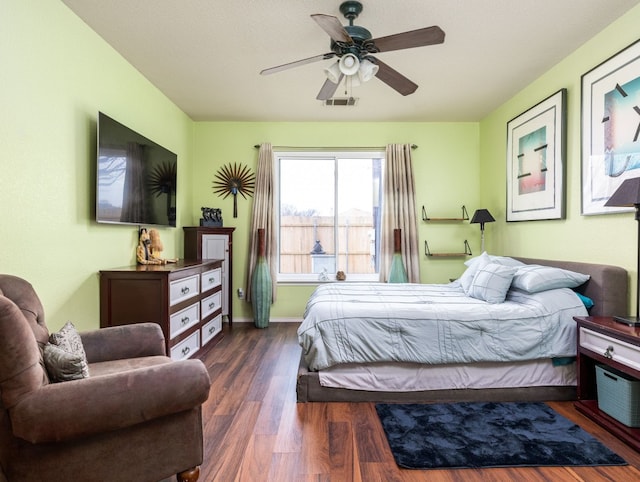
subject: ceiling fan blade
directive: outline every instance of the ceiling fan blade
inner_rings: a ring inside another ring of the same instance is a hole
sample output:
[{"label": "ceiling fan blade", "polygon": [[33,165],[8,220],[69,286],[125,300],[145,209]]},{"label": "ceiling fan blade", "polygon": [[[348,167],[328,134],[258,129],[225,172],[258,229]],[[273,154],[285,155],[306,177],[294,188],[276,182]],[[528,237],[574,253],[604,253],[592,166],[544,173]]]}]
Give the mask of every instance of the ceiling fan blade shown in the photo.
[{"label": "ceiling fan blade", "polygon": [[376,77],[391,87],[404,96],[414,93],[419,86],[383,62],[376,58],[368,57],[377,64],[379,68],[376,74]]},{"label": "ceiling fan blade", "polygon": [[354,42],[337,17],[324,14],[312,14],[311,16],[326,33],[336,42],[340,42],[352,45]]},{"label": "ceiling fan blade", "polygon": [[332,82],[331,80],[327,79],[320,90],[316,98],[318,100],[323,101],[332,98],[344,76],[344,74],[341,74],[337,83]]},{"label": "ceiling fan blade", "polygon": [[281,65],[270,68],[265,69],[260,72],[261,75],[267,75],[275,73],[292,68],[304,65],[318,61],[332,58],[336,55],[333,51],[328,53],[322,54],[312,57],[307,58]]},{"label": "ceiling fan blade", "polygon": [[433,26],[383,37],[372,40],[376,47],[380,52],[384,52],[425,46],[444,43],[445,33],[438,26]]}]

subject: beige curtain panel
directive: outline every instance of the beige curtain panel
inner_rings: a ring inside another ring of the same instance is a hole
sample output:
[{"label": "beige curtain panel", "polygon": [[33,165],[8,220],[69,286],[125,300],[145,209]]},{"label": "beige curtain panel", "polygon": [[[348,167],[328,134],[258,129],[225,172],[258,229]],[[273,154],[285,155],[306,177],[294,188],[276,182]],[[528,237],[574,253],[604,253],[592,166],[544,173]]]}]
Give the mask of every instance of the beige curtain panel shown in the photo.
[{"label": "beige curtain panel", "polygon": [[249,259],[245,293],[247,302],[251,302],[251,281],[257,258],[257,229],[265,228],[266,256],[272,279],[272,301],[276,301],[276,278],[277,244],[274,223],[275,215],[274,192],[274,166],[272,145],[268,143],[262,143],[259,148],[258,161],[256,171],[256,181],[250,231],[251,235],[249,246]]},{"label": "beige curtain panel", "polygon": [[393,229],[402,229],[402,255],[408,277],[408,281],[412,283],[420,283],[420,259],[415,201],[415,184],[412,165],[410,144],[389,144],[386,148],[385,175],[384,181],[380,277],[380,281],[387,281],[394,247]]}]

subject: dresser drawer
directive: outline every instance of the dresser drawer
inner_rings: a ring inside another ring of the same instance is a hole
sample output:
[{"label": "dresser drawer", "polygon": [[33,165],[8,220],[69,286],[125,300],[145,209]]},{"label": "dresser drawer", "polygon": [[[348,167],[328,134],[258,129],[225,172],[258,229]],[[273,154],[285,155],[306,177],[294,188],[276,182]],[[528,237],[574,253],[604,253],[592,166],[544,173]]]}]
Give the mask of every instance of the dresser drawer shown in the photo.
[{"label": "dresser drawer", "polygon": [[640,370],[640,346],[633,345],[597,332],[581,327],[580,330],[580,346],[590,350],[636,370]]},{"label": "dresser drawer", "polygon": [[170,352],[170,356],[172,360],[181,360],[189,358],[199,350],[200,346],[200,331],[198,330],[191,335],[176,345],[172,347]]},{"label": "dresser drawer", "polygon": [[213,313],[217,310],[221,308],[222,294],[221,292],[217,292],[212,295],[205,298],[201,301],[201,307],[202,319],[204,319],[208,316]]},{"label": "dresser drawer", "polygon": [[221,285],[222,281],[222,272],[221,268],[218,268],[202,273],[201,278],[202,293],[211,289]]},{"label": "dresser drawer", "polygon": [[175,313],[170,316],[170,339],[172,339],[192,326],[196,325],[200,321],[199,310],[199,303],[195,303],[180,311]]},{"label": "dresser drawer", "polygon": [[197,274],[189,277],[174,281],[170,283],[170,307],[178,303],[189,299],[199,294],[199,282],[200,278]]},{"label": "dresser drawer", "polygon": [[220,314],[207,323],[202,327],[202,344],[204,345],[207,343],[216,335],[222,330],[222,314]]}]

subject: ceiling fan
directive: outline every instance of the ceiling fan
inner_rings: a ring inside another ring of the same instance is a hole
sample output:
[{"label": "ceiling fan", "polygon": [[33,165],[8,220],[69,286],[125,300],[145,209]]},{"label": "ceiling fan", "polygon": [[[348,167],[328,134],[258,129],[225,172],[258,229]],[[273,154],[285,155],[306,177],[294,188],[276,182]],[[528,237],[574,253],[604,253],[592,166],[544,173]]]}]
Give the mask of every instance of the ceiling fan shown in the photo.
[{"label": "ceiling fan", "polygon": [[337,17],[323,14],[312,14],[311,18],[331,37],[330,52],[262,70],[259,74],[266,75],[315,62],[338,57],[338,61],[325,70],[327,78],[317,96],[318,100],[327,100],[332,97],[345,76],[363,82],[375,76],[404,96],[412,94],[419,86],[371,54],[444,43],[445,33],[437,26],[433,26],[373,39],[371,33],[364,27],[352,25],[364,8],[359,1],[345,1],[340,6],[340,11],[349,22],[348,26],[343,26]]}]

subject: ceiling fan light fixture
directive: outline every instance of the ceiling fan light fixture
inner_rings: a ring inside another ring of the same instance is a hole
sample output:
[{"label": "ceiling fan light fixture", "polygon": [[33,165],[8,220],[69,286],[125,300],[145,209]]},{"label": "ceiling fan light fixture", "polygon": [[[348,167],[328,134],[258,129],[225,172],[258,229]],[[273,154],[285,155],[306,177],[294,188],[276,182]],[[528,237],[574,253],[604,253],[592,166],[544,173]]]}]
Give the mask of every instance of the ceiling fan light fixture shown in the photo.
[{"label": "ceiling fan light fixture", "polygon": [[342,74],[338,62],[336,61],[328,67],[324,69],[325,74],[328,79],[335,84],[339,83]]},{"label": "ceiling fan light fixture", "polygon": [[358,71],[358,75],[360,82],[366,82],[370,80],[375,76],[379,69],[379,66],[370,61],[364,58],[360,63],[360,67]]},{"label": "ceiling fan light fixture", "polygon": [[360,61],[356,55],[349,53],[341,57],[338,63],[340,71],[345,75],[352,75],[357,73],[359,69],[360,65]]}]

